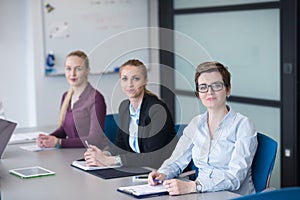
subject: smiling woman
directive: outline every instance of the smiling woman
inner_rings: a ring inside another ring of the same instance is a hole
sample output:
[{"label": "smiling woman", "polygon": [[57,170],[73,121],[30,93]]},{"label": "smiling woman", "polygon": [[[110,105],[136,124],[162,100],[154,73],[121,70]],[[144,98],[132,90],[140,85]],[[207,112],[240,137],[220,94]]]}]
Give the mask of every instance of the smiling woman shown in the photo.
[{"label": "smiling woman", "polygon": [[121,86],[128,99],[122,101],[119,107],[119,127],[115,146],[110,148],[110,152],[116,156],[109,156],[95,147],[85,153],[85,158],[88,165],[115,165],[117,164],[125,166],[147,166],[157,168],[164,160],[170,156],[177,142],[176,134],[172,117],[165,103],[154,94],[146,88],[147,82],[147,70],[145,66],[141,61],[133,59],[126,62],[120,67],[119,73]]},{"label": "smiling woman", "polygon": [[[157,179],[162,181],[170,195],[176,195],[197,192],[207,192],[227,190],[242,194],[247,194],[254,193],[255,191],[251,175],[251,166],[257,146],[257,133],[251,120],[247,117],[235,112],[230,106],[226,105],[226,97],[231,94],[230,72],[220,62],[206,62],[198,65],[195,75],[196,95],[207,109],[205,113],[195,116],[185,129],[171,157],[165,161],[161,167],[156,171],[149,174],[149,183],[153,185],[158,184],[153,181]],[[193,160],[198,172],[196,180],[188,182],[172,178],[177,176]]]},{"label": "smiling woman", "polygon": [[37,146],[49,148],[50,147],[65,148],[84,147],[83,141],[87,141],[96,145],[103,149],[107,147],[108,141],[103,132],[106,113],[106,105],[103,97],[101,93],[92,87],[88,81],[88,75],[90,71],[89,61],[85,53],[81,51],[73,51],[67,55],[65,63],[65,76],[70,86],[69,91],[64,93],[62,99],[62,103],[58,127],[54,132],[49,135],[40,134],[37,140]]}]

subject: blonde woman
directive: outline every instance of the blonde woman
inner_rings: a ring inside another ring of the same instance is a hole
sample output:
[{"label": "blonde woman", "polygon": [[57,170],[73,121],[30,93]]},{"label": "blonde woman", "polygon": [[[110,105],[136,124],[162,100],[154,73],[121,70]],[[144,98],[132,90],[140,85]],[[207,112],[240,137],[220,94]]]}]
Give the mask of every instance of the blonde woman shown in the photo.
[{"label": "blonde woman", "polygon": [[73,51],[67,55],[65,63],[65,75],[66,79],[70,85],[69,91],[63,94],[58,129],[49,135],[40,134],[37,140],[37,145],[41,147],[50,148],[48,147],[65,148],[84,147],[84,142],[86,139],[89,143],[94,144],[102,148],[106,148],[108,141],[103,132],[106,113],[106,106],[104,98],[102,94],[91,86],[91,85],[88,81],[88,75],[90,71],[89,62],[86,54],[81,51]]},{"label": "blonde woman", "polygon": [[114,165],[118,164],[124,166],[147,166],[155,168],[161,165],[164,160],[170,156],[177,142],[176,131],[175,133],[173,120],[166,104],[146,88],[147,82],[147,70],[145,66],[140,60],[132,59],[124,63],[121,67],[119,72],[121,88],[128,98],[122,102],[119,107],[119,128],[116,141],[116,145],[109,150],[114,156],[110,156],[93,145],[84,155],[88,165],[96,165],[100,166],[107,165]]}]

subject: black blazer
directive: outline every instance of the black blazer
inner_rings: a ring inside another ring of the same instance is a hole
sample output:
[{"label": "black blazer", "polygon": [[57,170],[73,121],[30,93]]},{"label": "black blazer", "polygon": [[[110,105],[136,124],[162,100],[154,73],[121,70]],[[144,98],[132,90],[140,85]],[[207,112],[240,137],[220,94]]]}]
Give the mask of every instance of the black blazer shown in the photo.
[{"label": "black blazer", "polygon": [[174,127],[174,123],[166,104],[155,96],[145,93],[141,106],[138,131],[138,140],[140,151],[142,153],[135,153],[131,148],[129,144],[129,129],[130,119],[129,108],[130,100],[124,100],[119,107],[119,127],[116,142],[116,148],[114,148],[114,153],[120,155],[123,166],[147,166],[157,168],[161,165],[163,161],[170,157],[171,154],[175,147],[178,140]]}]

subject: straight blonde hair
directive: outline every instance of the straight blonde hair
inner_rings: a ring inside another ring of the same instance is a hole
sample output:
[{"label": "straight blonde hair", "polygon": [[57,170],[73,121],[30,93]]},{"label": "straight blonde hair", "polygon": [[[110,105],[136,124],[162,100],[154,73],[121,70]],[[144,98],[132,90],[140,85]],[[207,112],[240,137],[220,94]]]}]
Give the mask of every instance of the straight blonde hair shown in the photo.
[{"label": "straight blonde hair", "polygon": [[[58,127],[61,127],[64,121],[67,109],[72,97],[73,93],[74,92],[72,87],[70,87],[65,97],[60,110],[60,114],[58,123]],[[67,58],[72,56],[76,56],[83,59],[84,61],[84,66],[87,68],[89,68],[89,61],[87,56],[83,51],[77,50],[69,53],[66,57]]]}]

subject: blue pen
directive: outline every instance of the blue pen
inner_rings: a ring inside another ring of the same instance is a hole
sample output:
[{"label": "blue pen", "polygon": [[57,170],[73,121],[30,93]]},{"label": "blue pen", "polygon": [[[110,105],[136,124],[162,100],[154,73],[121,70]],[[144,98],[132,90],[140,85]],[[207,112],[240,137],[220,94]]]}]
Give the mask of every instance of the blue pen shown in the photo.
[{"label": "blue pen", "polygon": [[157,179],[152,180],[156,183],[162,184],[163,182],[164,181]]}]

